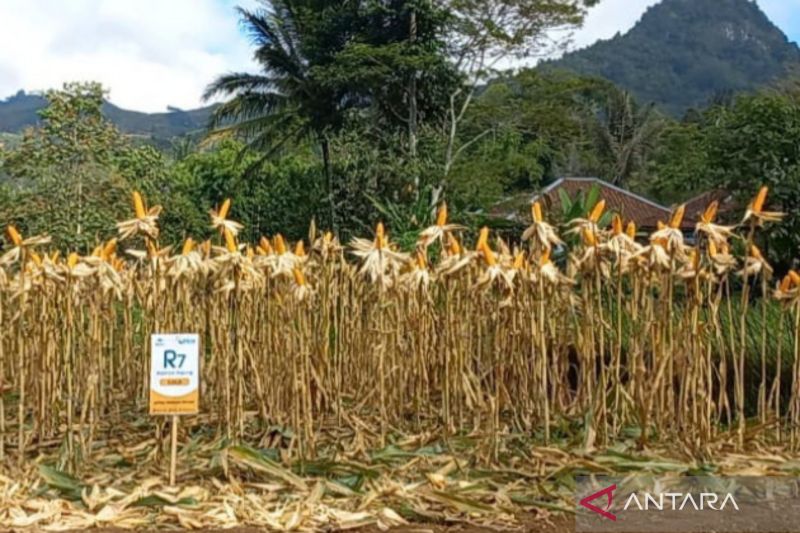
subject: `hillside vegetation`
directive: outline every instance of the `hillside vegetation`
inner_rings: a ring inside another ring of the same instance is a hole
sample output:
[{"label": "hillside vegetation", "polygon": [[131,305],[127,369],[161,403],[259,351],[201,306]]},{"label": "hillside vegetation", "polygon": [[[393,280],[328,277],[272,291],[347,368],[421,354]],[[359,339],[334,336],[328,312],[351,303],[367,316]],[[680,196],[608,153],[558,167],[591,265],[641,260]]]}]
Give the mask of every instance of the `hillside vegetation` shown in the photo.
[{"label": "hillside vegetation", "polygon": [[[145,135],[161,139],[167,139],[204,129],[215,106],[206,107],[187,111],[175,109],[162,113],[146,113],[123,109],[107,101],[103,105],[103,113],[110,120],[125,134]],[[9,133],[18,133],[27,128],[39,123],[38,113],[47,106],[47,100],[44,95],[26,93],[21,91],[15,95],[0,101],[0,132]]]},{"label": "hillside vegetation", "polygon": [[634,28],[627,33],[569,54],[547,66],[564,68],[583,74],[603,77],[632,92],[642,102],[653,102],[673,115],[679,115],[689,108],[707,105],[713,98],[737,92],[754,90],[782,76],[800,60],[800,50],[767,17],[755,3],[748,0],[665,0],[648,10]]}]

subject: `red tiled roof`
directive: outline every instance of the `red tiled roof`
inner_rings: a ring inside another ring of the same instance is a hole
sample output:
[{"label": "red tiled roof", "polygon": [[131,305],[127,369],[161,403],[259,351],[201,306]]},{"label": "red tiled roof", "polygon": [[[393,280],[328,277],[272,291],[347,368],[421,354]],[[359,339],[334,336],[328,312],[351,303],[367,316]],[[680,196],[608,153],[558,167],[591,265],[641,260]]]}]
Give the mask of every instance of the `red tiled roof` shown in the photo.
[{"label": "red tiled roof", "polygon": [[716,189],[701,194],[693,198],[686,202],[686,206],[685,217],[686,221],[694,225],[701,217],[708,205],[715,201],[719,202],[719,215],[724,218],[726,214],[738,209],[738,205],[731,193],[723,189]]},{"label": "red tiled roof", "polygon": [[[552,208],[560,204],[558,189],[563,189],[573,199],[580,190],[584,195],[596,184],[600,189],[600,197],[606,201],[606,208],[618,214],[626,221],[632,220],[639,228],[647,229],[656,228],[658,221],[667,222],[671,213],[670,209],[634,193],[623,189],[597,178],[562,178],[543,190],[541,197],[548,208]],[[691,229],[695,225],[686,221],[682,225],[682,229]]]}]

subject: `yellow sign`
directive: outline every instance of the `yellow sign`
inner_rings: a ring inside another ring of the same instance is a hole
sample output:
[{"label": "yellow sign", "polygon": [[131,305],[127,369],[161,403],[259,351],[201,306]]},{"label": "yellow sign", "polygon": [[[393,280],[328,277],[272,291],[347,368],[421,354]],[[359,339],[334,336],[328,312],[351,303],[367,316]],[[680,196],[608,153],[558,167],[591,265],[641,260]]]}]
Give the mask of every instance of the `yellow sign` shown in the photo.
[{"label": "yellow sign", "polygon": [[150,415],[159,415],[197,414],[199,410],[199,336],[195,334],[153,334],[151,341]]}]

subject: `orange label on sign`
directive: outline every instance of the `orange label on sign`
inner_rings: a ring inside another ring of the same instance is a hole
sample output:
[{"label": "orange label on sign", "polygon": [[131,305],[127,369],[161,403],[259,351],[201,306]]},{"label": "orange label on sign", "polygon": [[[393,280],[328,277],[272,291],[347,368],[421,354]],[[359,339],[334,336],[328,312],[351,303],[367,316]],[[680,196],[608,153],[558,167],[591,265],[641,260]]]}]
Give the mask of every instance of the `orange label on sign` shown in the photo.
[{"label": "orange label on sign", "polygon": [[165,386],[185,386],[190,384],[189,378],[164,378],[160,380],[160,385]]},{"label": "orange label on sign", "polygon": [[197,390],[184,396],[172,397],[163,395],[151,390],[150,395],[150,415],[157,415],[188,414],[195,414],[198,412],[199,396]]}]

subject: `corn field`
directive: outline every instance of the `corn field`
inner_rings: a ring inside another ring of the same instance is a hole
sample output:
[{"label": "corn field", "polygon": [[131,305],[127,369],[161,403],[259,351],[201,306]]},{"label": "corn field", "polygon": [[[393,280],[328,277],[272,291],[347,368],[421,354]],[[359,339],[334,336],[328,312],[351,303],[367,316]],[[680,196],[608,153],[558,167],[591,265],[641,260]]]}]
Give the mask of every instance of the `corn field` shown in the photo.
[{"label": "corn field", "polygon": [[118,223],[118,235],[86,256],[50,252],[46,236],[25,237],[10,225],[6,230],[7,250],[0,260],[0,454],[24,463],[42,443],[59,442],[72,469],[90,455],[106,421],[140,419],[147,407],[151,333],[198,332],[202,343],[201,417],[215,434],[235,442],[258,439],[273,428],[286,428],[291,457],[314,458],[321,436],[333,428],[350,428],[365,447],[384,446],[401,434],[429,431],[477,437],[483,459],[495,460],[504,434],[527,434],[546,444],[579,426],[585,448],[603,447],[632,432],[640,445],[677,440],[699,454],[712,443],[725,438],[742,450],[756,436],[791,450],[800,446],[800,276],[792,271],[774,284],[771,267],[754,243],[761,228],[780,221],[781,213],[765,211],[766,187],[752,200],[740,225],[715,224],[717,205],[710,205],[698,223],[692,247],[681,232],[682,206],[654,234],[645,237],[615,214],[610,227],[598,227],[606,205],[601,200],[587,216],[559,229],[547,222],[538,202],[531,206],[531,224],[515,248],[482,230],[474,247],[463,241],[464,228],[448,222],[446,205],[439,208],[437,223],[421,233],[415,251],[400,252],[380,223],[373,237],[340,244],[335,236],[311,228],[308,240],[288,244],[280,234],[250,245],[237,240],[242,226],[229,218],[230,201],[210,213],[216,238],[199,244],[188,238],[179,251],[159,246],[159,205],[148,209],[140,195],[133,193],[134,218]]}]

